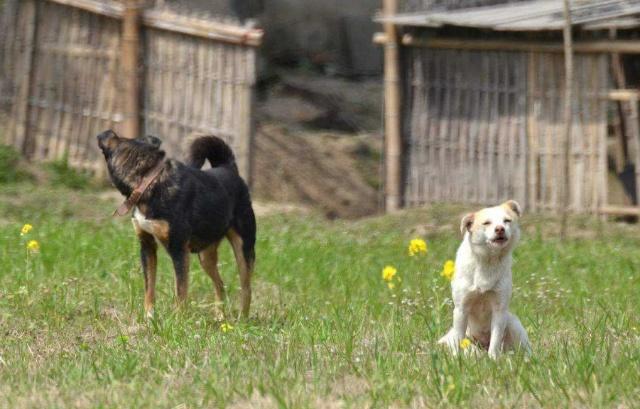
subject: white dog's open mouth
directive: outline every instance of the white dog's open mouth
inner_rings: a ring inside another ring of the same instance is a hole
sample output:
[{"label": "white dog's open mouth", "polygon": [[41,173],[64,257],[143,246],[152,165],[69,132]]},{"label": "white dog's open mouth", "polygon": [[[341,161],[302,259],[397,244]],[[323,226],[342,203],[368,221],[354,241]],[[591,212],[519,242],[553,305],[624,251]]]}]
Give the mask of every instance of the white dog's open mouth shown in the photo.
[{"label": "white dog's open mouth", "polygon": [[491,243],[494,244],[498,245],[502,245],[508,242],[508,238],[505,236],[500,236],[490,240]]}]

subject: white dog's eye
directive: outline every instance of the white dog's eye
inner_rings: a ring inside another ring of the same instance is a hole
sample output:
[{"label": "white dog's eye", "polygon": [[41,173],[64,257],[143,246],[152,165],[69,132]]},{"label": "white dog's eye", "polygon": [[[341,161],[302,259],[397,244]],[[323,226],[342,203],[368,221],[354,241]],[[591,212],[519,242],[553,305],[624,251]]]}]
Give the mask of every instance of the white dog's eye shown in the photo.
[{"label": "white dog's eye", "polygon": [[484,223],[482,224],[486,226],[491,224],[491,221],[488,220],[484,222]]},{"label": "white dog's eye", "polygon": [[504,223],[511,223],[512,220],[510,219],[504,219]]}]

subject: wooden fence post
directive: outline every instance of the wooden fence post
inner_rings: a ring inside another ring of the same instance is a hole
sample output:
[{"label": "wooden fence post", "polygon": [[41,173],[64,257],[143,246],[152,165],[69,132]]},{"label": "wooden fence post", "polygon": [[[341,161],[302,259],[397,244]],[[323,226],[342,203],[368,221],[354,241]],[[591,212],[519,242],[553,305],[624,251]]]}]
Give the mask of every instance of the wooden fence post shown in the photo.
[{"label": "wooden fence post", "polygon": [[35,53],[37,30],[37,5],[35,0],[29,0],[25,2],[23,11],[26,16],[26,28],[24,32],[24,50],[20,76],[18,86],[18,90],[14,98],[12,112],[8,127],[9,141],[18,151],[25,155],[27,154],[28,140],[29,101],[32,87],[33,78],[33,61]]},{"label": "wooden fence post", "polygon": [[255,64],[257,56],[255,50],[251,49],[246,53],[242,53],[240,61],[243,66],[245,74],[241,83],[236,89],[238,100],[238,117],[239,123],[236,124],[238,131],[237,137],[238,139],[236,156],[238,168],[241,175],[249,186],[252,186],[251,173],[251,166],[252,160],[251,156],[253,139],[255,129],[253,120],[254,96],[254,87],[256,80]]},{"label": "wooden fence post", "polygon": [[[628,146],[626,138],[626,131],[630,124],[627,123],[628,113],[628,103],[620,101],[615,101],[615,111],[613,115],[613,125],[616,142],[614,149],[614,158],[615,168],[617,173],[622,173],[628,162]],[[612,79],[615,89],[626,89],[626,78],[620,53],[611,53],[611,65]],[[615,29],[610,29],[609,39],[614,40],[618,37]]]},{"label": "wooden fence post", "polygon": [[140,23],[142,6],[138,0],[124,0],[124,12],[122,26],[121,66],[123,82],[122,83],[123,88],[121,96],[123,100],[123,119],[121,131],[123,137],[134,138],[139,136],[141,119],[140,112],[140,74],[139,70],[141,41],[140,30]]},{"label": "wooden fence post", "polygon": [[630,123],[630,128],[632,136],[632,141],[635,158],[634,157],[635,181],[636,189],[635,193],[636,197],[636,201],[635,206],[640,207],[640,133],[638,129],[639,112],[638,106],[639,102],[636,97],[629,102],[630,108],[630,113],[628,120]]},{"label": "wooden fence post", "polygon": [[567,223],[570,201],[571,178],[570,169],[570,158],[571,142],[572,120],[573,78],[573,55],[572,32],[572,25],[570,5],[570,0],[564,0],[564,10],[565,24],[563,32],[564,43],[565,71],[564,132],[563,148],[564,182],[562,201],[561,226],[560,234],[562,239],[566,238]]},{"label": "wooden fence post", "polygon": [[[384,26],[386,37],[386,41],[384,49],[384,91],[385,99],[384,103],[385,111],[385,211],[392,212],[398,210],[402,204],[402,148],[400,102],[399,45],[395,23],[385,21]],[[397,0],[383,0],[383,12],[386,17],[391,16],[397,12]]]}]

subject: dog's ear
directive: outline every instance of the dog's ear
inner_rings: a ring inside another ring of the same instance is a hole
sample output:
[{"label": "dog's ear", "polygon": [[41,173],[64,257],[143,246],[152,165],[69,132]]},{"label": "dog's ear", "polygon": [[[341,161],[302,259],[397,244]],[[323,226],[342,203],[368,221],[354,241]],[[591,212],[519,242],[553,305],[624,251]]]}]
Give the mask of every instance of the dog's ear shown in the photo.
[{"label": "dog's ear", "polygon": [[151,135],[146,135],[144,136],[139,136],[137,139],[143,142],[153,145],[153,146],[158,148],[161,146],[162,142],[158,137]]},{"label": "dog's ear", "polygon": [[474,221],[475,215],[475,213],[469,213],[464,216],[461,221],[460,228],[461,233],[464,237],[464,235],[466,231],[470,231],[470,229]]},{"label": "dog's ear", "polygon": [[509,200],[502,205],[515,213],[518,217],[521,217],[522,213],[522,209],[518,202],[514,200]]}]

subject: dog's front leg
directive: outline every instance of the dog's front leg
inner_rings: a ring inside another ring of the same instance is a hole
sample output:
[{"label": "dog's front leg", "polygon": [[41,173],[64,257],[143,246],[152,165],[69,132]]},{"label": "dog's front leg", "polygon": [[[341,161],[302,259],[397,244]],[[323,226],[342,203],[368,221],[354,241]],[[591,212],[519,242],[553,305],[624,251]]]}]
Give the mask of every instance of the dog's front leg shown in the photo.
[{"label": "dog's front leg", "polygon": [[491,358],[496,359],[501,352],[505,334],[505,330],[508,320],[508,313],[506,308],[495,308],[492,313],[491,324],[491,333],[488,353]]},{"label": "dog's front leg", "polygon": [[169,252],[174,266],[176,283],[176,294],[178,303],[183,305],[186,300],[188,291],[189,267],[189,252],[185,244],[181,244],[177,245],[172,243],[169,247]]},{"label": "dog's front leg", "polygon": [[468,315],[463,306],[455,306],[453,314],[453,326],[452,331],[455,344],[455,350],[457,351],[460,345],[460,343],[465,337],[466,332],[468,323]]},{"label": "dog's front leg", "polygon": [[464,306],[455,306],[453,313],[453,323],[452,327],[448,333],[437,342],[446,345],[452,353],[456,354],[459,350],[460,346],[460,342],[464,339],[468,322],[468,316],[463,307]]}]

